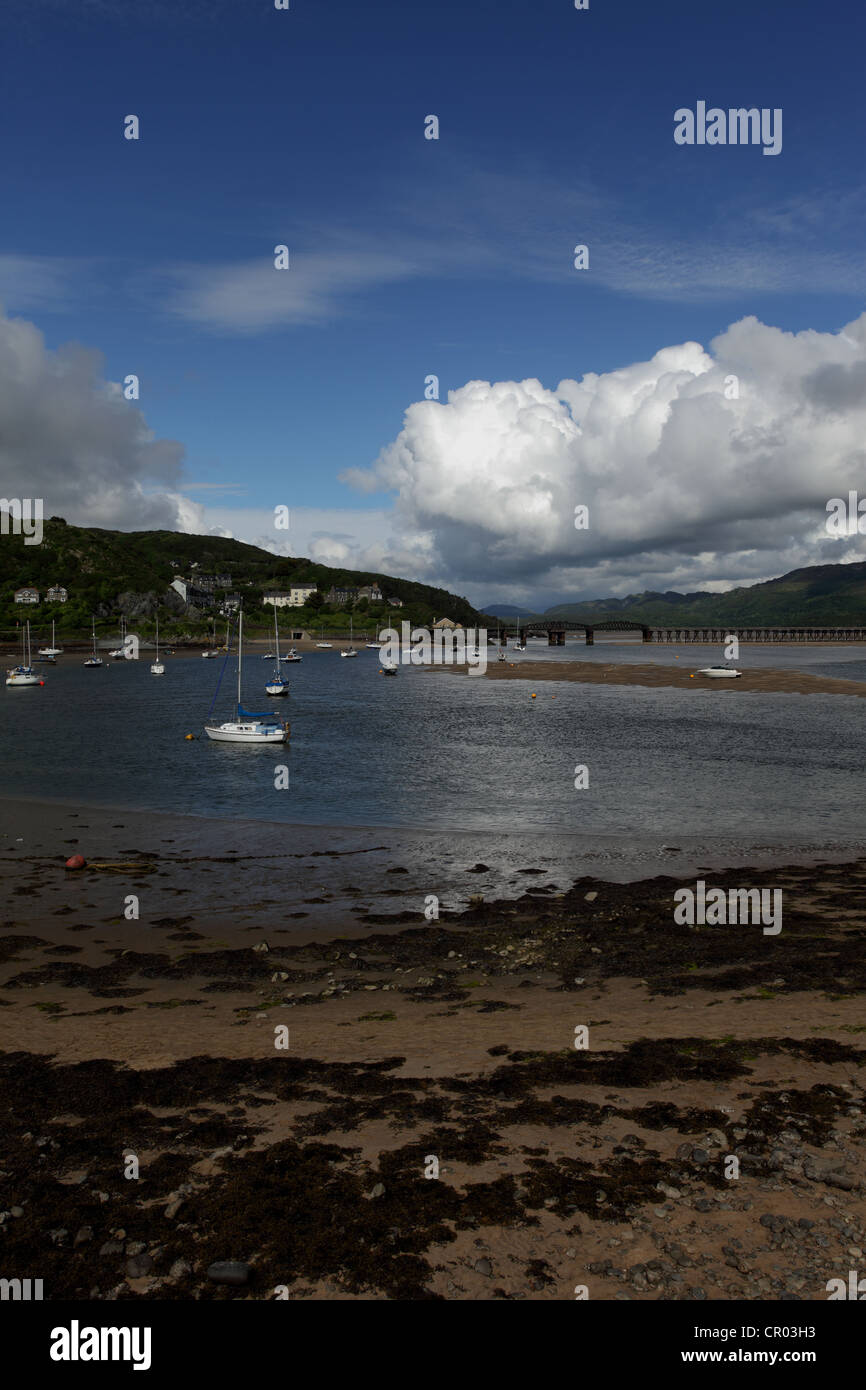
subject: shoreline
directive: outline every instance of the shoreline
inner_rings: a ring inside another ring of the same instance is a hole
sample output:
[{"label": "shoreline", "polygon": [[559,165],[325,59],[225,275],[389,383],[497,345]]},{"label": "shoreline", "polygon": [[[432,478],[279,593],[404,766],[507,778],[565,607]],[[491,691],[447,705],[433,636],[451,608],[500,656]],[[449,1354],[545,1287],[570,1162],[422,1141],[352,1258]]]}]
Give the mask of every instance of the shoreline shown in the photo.
[{"label": "shoreline", "polygon": [[[755,925],[697,929],[673,923],[673,894],[684,876],[666,871],[623,884],[588,874],[552,887],[538,865],[527,865],[519,897],[445,906],[435,921],[382,878],[346,931],[335,913],[313,933],[295,922],[288,879],[275,899],[217,907],[222,888],[182,861],[158,866],[180,897],[169,913],[152,905],[152,875],[104,874],[105,902],[94,874],[62,877],[65,901],[55,908],[46,864],[4,857],[0,866],[15,882],[0,933],[0,1011],[16,1044],[0,1060],[10,1111],[0,1139],[11,1217],[5,1226],[5,1277],[44,1276],[46,1299],[268,1299],[284,1284],[292,1299],[571,1299],[577,1282],[596,1300],[825,1298],[826,1279],[843,1276],[866,1239],[862,1063],[866,855],[844,863],[707,872],[713,885],[780,887],[786,896],[783,931],[768,937]],[[247,1261],[249,1285],[229,1290],[207,1282],[206,1266],[219,1258]],[[140,1182],[123,1180],[122,1150],[140,1158]],[[140,921],[122,916],[127,892],[140,897]],[[311,1228],[310,1204],[327,1204],[331,1220]],[[318,859],[313,891],[338,859]],[[741,1166],[736,1183],[723,1178],[729,1155]],[[436,1183],[424,1177],[431,1154],[440,1166]],[[576,1026],[588,1028],[588,1047],[575,1048]]]}]

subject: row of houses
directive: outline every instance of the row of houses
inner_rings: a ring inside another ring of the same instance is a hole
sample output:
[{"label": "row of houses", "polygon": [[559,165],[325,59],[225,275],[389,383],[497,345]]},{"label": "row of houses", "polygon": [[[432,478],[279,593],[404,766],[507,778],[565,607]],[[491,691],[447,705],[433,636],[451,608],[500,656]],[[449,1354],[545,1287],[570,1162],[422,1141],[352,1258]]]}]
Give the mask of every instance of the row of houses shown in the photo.
[{"label": "row of houses", "polygon": [[[372,602],[387,602],[390,606],[399,608],[403,606],[403,601],[395,597],[385,599],[381,590],[377,584],[352,587],[332,587],[324,596],[325,602],[340,607],[345,607],[365,598]],[[295,584],[285,591],[269,591],[264,594],[264,602],[280,608],[285,607],[304,607],[313,593],[319,592],[317,584]]]},{"label": "row of houses", "polygon": [[[39,590],[31,586],[25,586],[14,591],[14,603],[19,604],[30,604],[37,605],[41,602]],[[64,586],[54,585],[47,590],[44,597],[44,602],[61,602],[65,603],[68,599],[68,591]]]}]

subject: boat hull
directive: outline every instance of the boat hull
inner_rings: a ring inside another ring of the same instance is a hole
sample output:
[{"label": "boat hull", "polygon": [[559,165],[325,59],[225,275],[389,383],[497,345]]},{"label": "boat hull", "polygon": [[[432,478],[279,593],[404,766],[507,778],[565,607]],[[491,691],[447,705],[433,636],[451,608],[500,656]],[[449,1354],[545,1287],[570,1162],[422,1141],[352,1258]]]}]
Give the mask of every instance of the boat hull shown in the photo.
[{"label": "boat hull", "polygon": [[257,723],[243,723],[235,721],[228,721],[219,725],[205,725],[205,731],[208,737],[214,741],[247,744],[264,744],[285,742],[288,736],[288,730],[281,725],[268,726]]}]

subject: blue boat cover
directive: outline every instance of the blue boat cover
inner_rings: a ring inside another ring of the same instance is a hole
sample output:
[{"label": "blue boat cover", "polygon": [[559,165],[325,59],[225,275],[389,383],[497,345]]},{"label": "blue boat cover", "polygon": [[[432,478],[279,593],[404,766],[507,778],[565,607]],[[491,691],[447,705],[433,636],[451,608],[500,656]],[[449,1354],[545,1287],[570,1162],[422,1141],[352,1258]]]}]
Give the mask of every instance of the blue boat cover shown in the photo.
[{"label": "blue boat cover", "polygon": [[245,718],[260,719],[275,719],[274,712],[270,710],[265,712],[251,712],[238,705],[238,715]]}]

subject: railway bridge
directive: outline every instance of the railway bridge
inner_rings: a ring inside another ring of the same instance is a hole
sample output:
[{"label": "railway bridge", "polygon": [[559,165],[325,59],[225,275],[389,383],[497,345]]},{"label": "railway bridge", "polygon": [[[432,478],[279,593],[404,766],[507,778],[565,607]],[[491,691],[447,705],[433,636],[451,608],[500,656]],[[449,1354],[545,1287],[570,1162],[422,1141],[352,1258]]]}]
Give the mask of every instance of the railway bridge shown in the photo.
[{"label": "railway bridge", "polygon": [[749,625],[737,626],[664,627],[647,625],[627,620],[602,620],[590,623],[552,618],[519,624],[519,628],[503,629],[501,640],[506,644],[509,636],[517,638],[522,645],[529,634],[546,634],[550,646],[564,645],[566,634],[584,633],[586,645],[593,645],[595,632],[641,632],[643,643],[699,643],[721,645],[734,636],[742,643],[829,643],[866,642],[866,627],[828,627],[814,628],[802,626],[774,627]]}]

